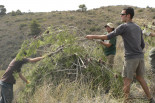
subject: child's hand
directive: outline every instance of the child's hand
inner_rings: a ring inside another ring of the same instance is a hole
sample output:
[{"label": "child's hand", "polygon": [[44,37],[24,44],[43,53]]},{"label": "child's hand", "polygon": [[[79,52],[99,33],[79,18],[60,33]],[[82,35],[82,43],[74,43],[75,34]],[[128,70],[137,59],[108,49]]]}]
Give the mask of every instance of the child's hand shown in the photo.
[{"label": "child's hand", "polygon": [[30,84],[30,81],[28,80],[25,82],[28,84]]},{"label": "child's hand", "polygon": [[151,32],[150,32],[145,29],[141,32],[147,36],[149,36]]}]

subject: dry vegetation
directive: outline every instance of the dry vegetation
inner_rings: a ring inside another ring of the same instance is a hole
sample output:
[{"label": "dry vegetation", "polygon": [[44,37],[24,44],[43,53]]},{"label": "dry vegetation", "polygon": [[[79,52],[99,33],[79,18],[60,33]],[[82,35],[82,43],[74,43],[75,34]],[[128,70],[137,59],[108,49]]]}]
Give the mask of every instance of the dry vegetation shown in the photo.
[{"label": "dry vegetation", "polygon": [[[39,21],[42,31],[42,35],[47,28],[47,27],[51,26],[55,27],[65,25],[69,26],[76,27],[77,32],[76,36],[84,36],[88,34],[103,34],[104,30],[104,25],[108,22],[113,22],[116,26],[121,24],[119,15],[121,11],[124,6],[110,6],[108,7],[103,7],[96,9],[90,10],[86,12],[68,11],[56,11],[45,13],[26,13],[22,15],[16,16],[12,16],[8,14],[0,18],[1,25],[0,32],[0,48],[1,46],[0,55],[0,69],[5,69],[11,60],[17,53],[23,41],[27,39],[32,39],[33,37],[29,35],[30,30],[29,29],[30,22],[35,19],[35,20]],[[38,81],[31,80],[30,76],[31,77],[35,77],[30,69],[37,70],[39,64],[34,65],[36,66],[28,65],[23,66],[23,68],[27,69],[23,71],[30,80],[33,83],[29,85],[22,84],[24,83],[20,80],[16,80],[18,81],[15,87],[14,92],[15,94],[14,103],[18,102],[19,103],[122,103],[123,99],[120,92],[119,98],[113,94],[116,87],[110,87],[112,88],[109,94],[105,94],[105,87],[99,86],[94,91],[91,86],[92,81],[84,83],[79,81],[68,82],[66,79],[55,85],[56,80],[51,82],[52,81],[47,79],[45,80],[41,80],[46,78],[41,78],[44,70],[38,72],[41,77],[38,76],[40,83],[37,84]],[[145,23],[146,24],[150,23],[153,21],[155,13],[155,8],[142,8],[134,7],[136,14],[134,21],[141,26]],[[121,37],[117,37],[117,53],[115,59],[115,64],[113,72],[119,75],[122,69],[123,63],[123,59],[124,54],[123,45]],[[134,82],[131,88],[131,95],[135,97],[141,99],[133,99],[131,103],[147,103],[144,93],[141,88],[137,82]],[[152,43],[147,43],[151,41],[155,41],[155,38],[153,39],[144,36],[146,42],[145,57],[147,72],[146,79],[150,87],[151,83],[149,75],[150,73],[150,69],[148,56],[150,48],[152,48]],[[31,93],[31,87],[35,82],[35,92]],[[101,55],[95,55],[95,58],[98,60]],[[50,47],[48,50],[46,46],[46,51],[54,49]],[[116,79],[116,84],[121,82],[117,79]],[[96,44],[94,44],[92,48],[96,48]],[[53,78],[51,73],[52,76],[48,75],[49,78]],[[90,54],[90,50],[86,51]],[[112,75],[111,79],[115,79]],[[84,48],[87,43],[84,43]],[[83,60],[85,58],[79,57]],[[101,51],[96,53],[102,53]],[[49,72],[48,70],[44,72]],[[82,77],[79,78],[82,80]],[[99,65],[94,64],[97,66]],[[52,66],[52,64],[49,65]]]},{"label": "dry vegetation", "polygon": [[[11,14],[8,14],[2,17],[0,17],[1,28],[0,29],[0,48],[1,46],[0,53],[0,69],[6,69],[7,66],[10,61],[14,58],[17,53],[19,48],[20,48],[22,42],[26,39],[31,38],[29,35],[30,30],[29,26],[31,21],[34,20],[40,21],[39,22],[41,26],[42,32],[49,26],[53,25],[54,26],[64,25],[73,26],[77,27],[80,30],[84,32],[84,34],[102,34],[103,32],[103,26],[108,22],[113,22],[116,26],[120,24],[121,24],[119,15],[121,10],[122,10],[123,6],[111,6],[107,7],[103,7],[87,11],[87,12],[67,11],[56,11],[44,13],[24,13],[23,15],[11,16]],[[144,23],[152,22],[152,21],[155,17],[154,18],[155,13],[155,9],[153,8],[142,8],[134,7],[136,12],[135,21],[136,22],[141,25]]]}]

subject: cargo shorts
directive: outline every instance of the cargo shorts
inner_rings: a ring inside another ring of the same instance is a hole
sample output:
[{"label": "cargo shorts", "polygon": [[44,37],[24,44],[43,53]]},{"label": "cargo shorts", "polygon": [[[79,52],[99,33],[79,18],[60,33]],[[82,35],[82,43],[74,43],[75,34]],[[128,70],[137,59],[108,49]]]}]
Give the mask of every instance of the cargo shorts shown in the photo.
[{"label": "cargo shorts", "polygon": [[116,55],[108,55],[107,57],[106,55],[107,61],[107,63],[106,63],[109,69],[110,67],[112,70],[114,63],[114,56]]},{"label": "cargo shorts", "polygon": [[144,58],[134,58],[136,59],[131,59],[125,60],[123,69],[122,73],[122,77],[125,77],[130,79],[133,80],[133,78],[135,75],[138,76],[142,76],[143,78],[145,71],[145,67]]}]

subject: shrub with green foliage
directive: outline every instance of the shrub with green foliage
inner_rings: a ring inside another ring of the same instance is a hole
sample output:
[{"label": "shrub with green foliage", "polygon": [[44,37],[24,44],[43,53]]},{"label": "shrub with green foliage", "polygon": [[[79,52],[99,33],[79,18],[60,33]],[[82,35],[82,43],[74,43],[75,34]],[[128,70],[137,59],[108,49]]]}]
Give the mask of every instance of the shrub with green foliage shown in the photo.
[{"label": "shrub with green foliage", "polygon": [[22,15],[22,12],[19,10],[17,10],[16,13],[16,15]]},{"label": "shrub with green foliage", "polygon": [[138,12],[143,12],[143,9],[139,9],[141,10],[138,10]]},{"label": "shrub with green foliage", "polygon": [[19,10],[15,11],[12,11],[11,14],[12,16],[21,15],[22,15],[22,12]]},{"label": "shrub with green foliage", "polygon": [[96,31],[100,31],[102,29],[98,26],[94,26],[90,28],[91,33],[92,32]]},{"label": "shrub with green foliage", "polygon": [[20,31],[23,27],[27,26],[27,24],[23,23],[19,25],[19,26]]},{"label": "shrub with green foliage", "polygon": [[87,6],[86,8],[85,4],[81,4],[80,6],[79,4],[79,7],[83,13],[84,12],[87,10]]},{"label": "shrub with green foliage", "polygon": [[4,5],[0,5],[0,15],[5,15],[6,13],[6,7],[5,9]]},{"label": "shrub with green foliage", "polygon": [[30,35],[39,35],[41,31],[40,24],[37,22],[39,21],[33,20],[30,25],[30,32],[31,30]]},{"label": "shrub with green foliage", "polygon": [[[23,90],[21,94],[23,96],[18,100],[22,102],[25,98],[29,99],[35,93],[36,89],[44,83],[44,81],[49,81],[47,82],[51,83],[56,86],[60,84],[62,81],[75,82],[75,81],[86,84],[89,83],[89,88],[90,88],[95,91],[100,87],[104,88],[105,90],[109,88],[109,86],[113,89],[109,90],[111,91],[112,95],[118,97],[122,95],[121,89],[119,88],[122,88],[122,80],[120,76],[118,76],[118,78],[115,77],[113,71],[106,67],[104,63],[105,62],[100,62],[97,58],[102,57],[101,49],[100,50],[98,44],[94,43],[90,44],[88,40],[83,39],[85,38],[78,37],[76,36],[77,32],[79,34],[76,30],[72,28],[72,29],[65,26],[61,27],[56,27],[50,28],[46,31],[39,37],[35,39],[28,40],[24,42],[16,58],[20,59],[24,57],[28,57],[34,54],[38,51],[43,51],[42,54],[46,55],[46,58],[41,61],[36,65],[33,67],[31,66],[32,69],[29,72],[28,78],[31,80],[31,84],[27,85],[26,89]],[[28,53],[26,54],[28,55],[24,55],[24,52]]]},{"label": "shrub with green foliage", "polygon": [[12,11],[11,14],[12,16],[16,16],[16,12],[14,11]]}]

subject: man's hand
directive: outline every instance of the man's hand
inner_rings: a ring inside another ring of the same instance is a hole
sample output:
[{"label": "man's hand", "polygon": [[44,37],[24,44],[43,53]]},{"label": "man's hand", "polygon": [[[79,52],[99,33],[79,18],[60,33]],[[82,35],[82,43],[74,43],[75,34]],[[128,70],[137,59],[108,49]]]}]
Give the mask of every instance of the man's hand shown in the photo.
[{"label": "man's hand", "polygon": [[86,38],[89,39],[93,39],[93,36],[91,35],[87,35]]}]

